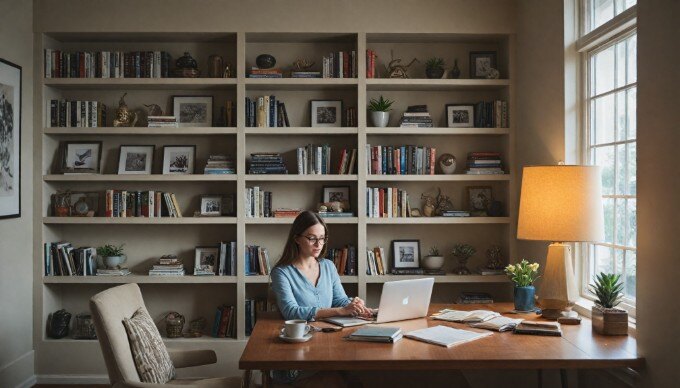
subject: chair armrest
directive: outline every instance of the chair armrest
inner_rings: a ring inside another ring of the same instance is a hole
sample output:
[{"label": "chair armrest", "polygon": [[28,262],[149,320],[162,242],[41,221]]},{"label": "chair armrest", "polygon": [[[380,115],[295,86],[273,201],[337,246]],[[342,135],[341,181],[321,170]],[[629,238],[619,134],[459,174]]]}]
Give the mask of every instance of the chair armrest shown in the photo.
[{"label": "chair armrest", "polygon": [[175,368],[182,368],[202,365],[213,364],[217,362],[216,353],[212,350],[190,350],[168,349],[168,353]]},{"label": "chair armrest", "polygon": [[119,382],[112,386],[112,388],[189,388],[196,387],[196,385],[176,384],[169,383],[165,384],[146,383],[140,382]]}]

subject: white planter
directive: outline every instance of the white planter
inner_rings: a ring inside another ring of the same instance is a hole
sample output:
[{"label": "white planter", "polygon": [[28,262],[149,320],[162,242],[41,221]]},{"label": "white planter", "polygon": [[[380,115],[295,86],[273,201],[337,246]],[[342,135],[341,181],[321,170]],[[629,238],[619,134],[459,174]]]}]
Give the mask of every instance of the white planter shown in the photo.
[{"label": "white planter", "polygon": [[125,263],[127,258],[126,259],[126,255],[121,255],[119,256],[103,256],[101,257],[102,263],[101,263],[105,269],[115,269],[119,268],[119,266]]},{"label": "white planter", "polygon": [[389,120],[389,113],[391,112],[385,112],[373,111],[375,112],[371,112],[371,118],[373,123],[375,127],[387,127]]},{"label": "white planter", "polygon": [[423,268],[430,270],[438,270],[442,268],[444,263],[444,256],[426,256],[421,260],[421,264]]}]

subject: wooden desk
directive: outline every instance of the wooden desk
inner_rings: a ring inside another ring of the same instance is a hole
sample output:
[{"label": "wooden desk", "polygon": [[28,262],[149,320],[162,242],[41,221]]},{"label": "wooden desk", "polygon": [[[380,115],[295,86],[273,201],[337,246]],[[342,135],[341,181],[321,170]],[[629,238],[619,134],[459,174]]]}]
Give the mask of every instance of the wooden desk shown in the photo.
[{"label": "wooden desk", "polygon": [[[277,338],[283,322],[280,318],[259,319],[239,361],[239,368],[248,370],[297,369],[328,370],[375,370],[498,369],[560,369],[628,367],[637,368],[644,366],[644,359],[638,356],[635,338],[628,336],[603,336],[592,333],[590,320],[584,318],[580,325],[562,325],[563,337],[555,337],[528,335],[518,335],[511,332],[495,333],[491,336],[449,348],[443,347],[405,338],[394,344],[348,341],[341,339],[359,327],[347,328],[335,333],[314,333],[313,338],[307,342],[297,344],[285,343]],[[512,303],[500,303],[485,305],[431,305],[430,314],[445,308],[462,310],[485,309],[494,310],[509,316],[535,320],[540,318],[534,314],[506,314],[513,309]],[[399,327],[405,332],[432,326],[441,325],[476,330],[462,324],[434,320],[430,317],[382,324],[380,325]],[[328,324],[316,322],[312,324],[321,327]]]}]

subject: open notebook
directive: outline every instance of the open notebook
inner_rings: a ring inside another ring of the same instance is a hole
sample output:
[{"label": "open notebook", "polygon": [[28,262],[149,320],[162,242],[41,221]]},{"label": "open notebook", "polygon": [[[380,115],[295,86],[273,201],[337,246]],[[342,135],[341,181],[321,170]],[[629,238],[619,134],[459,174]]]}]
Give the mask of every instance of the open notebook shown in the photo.
[{"label": "open notebook", "polygon": [[467,311],[444,309],[437,314],[432,316],[433,319],[465,323],[482,322],[501,316],[499,313],[487,310],[477,310]]}]

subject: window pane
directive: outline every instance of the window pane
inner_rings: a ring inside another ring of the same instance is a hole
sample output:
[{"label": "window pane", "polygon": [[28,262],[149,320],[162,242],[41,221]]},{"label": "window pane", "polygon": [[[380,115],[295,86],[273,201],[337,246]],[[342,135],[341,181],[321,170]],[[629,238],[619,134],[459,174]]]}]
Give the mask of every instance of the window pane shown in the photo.
[{"label": "window pane", "polygon": [[626,144],[621,144],[616,146],[616,183],[615,194],[621,195],[626,193],[626,189],[625,185],[627,181],[626,180],[626,166],[627,168],[626,159],[627,155],[626,148]]},{"label": "window pane", "polygon": [[627,121],[628,131],[628,139],[636,139],[636,124],[637,126],[636,117],[636,100],[637,88],[632,88],[627,90],[627,105],[628,117]]},{"label": "window pane", "polygon": [[614,242],[614,199],[610,198],[603,198],[604,216],[605,242],[612,243]]},{"label": "window pane", "polygon": [[602,272],[609,273],[613,273],[614,271],[613,264],[612,249],[608,247],[597,245],[595,245],[596,253],[596,275]]},{"label": "window pane", "polygon": [[626,139],[626,129],[628,118],[626,110],[627,102],[627,98],[626,91],[621,91],[616,94],[616,140],[621,141]]},{"label": "window pane", "polygon": [[637,247],[636,239],[637,237],[637,229],[636,199],[628,199],[627,202],[627,246],[632,247]]},{"label": "window pane", "polygon": [[626,279],[624,291],[624,296],[634,300],[636,297],[636,251],[626,251],[626,258],[625,256],[626,264]]},{"label": "window pane", "polygon": [[614,15],[614,5],[613,0],[592,0],[593,7],[591,8],[592,10],[591,26],[590,30],[592,30],[612,19]]},{"label": "window pane", "polygon": [[620,274],[621,276],[621,280],[624,281],[624,250],[620,249],[614,249],[615,257],[615,266],[614,273],[616,274]]},{"label": "window pane", "polygon": [[624,246],[627,241],[627,237],[625,228],[627,223],[626,220],[626,200],[620,198],[615,200],[615,231],[616,235],[615,244]]},{"label": "window pane", "polygon": [[594,82],[595,89],[593,95],[597,95],[613,89],[615,84],[614,80],[615,76],[615,47],[611,46],[593,56],[592,61],[592,67],[594,68],[595,84]]},{"label": "window pane", "polygon": [[626,86],[626,73],[627,75],[626,66],[626,40],[615,45],[616,53],[616,87]]},{"label": "window pane", "polygon": [[603,147],[597,147],[595,150],[595,159],[592,163],[602,167],[602,177],[603,195],[614,195],[614,178],[615,174],[614,163],[614,146],[607,146]]},{"label": "window pane", "polygon": [[627,176],[627,182],[628,190],[626,194],[631,195],[636,195],[636,159],[636,143],[629,143],[627,146],[628,154],[627,165],[628,163]]},{"label": "window pane", "polygon": [[627,83],[633,83],[637,81],[637,35],[632,35],[627,41]]},{"label": "window pane", "polygon": [[600,144],[613,142],[615,139],[615,95],[607,95],[607,96],[595,99],[595,126],[596,144]]}]

